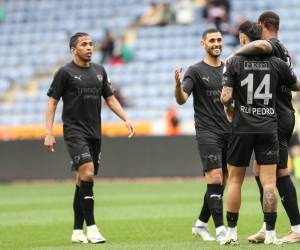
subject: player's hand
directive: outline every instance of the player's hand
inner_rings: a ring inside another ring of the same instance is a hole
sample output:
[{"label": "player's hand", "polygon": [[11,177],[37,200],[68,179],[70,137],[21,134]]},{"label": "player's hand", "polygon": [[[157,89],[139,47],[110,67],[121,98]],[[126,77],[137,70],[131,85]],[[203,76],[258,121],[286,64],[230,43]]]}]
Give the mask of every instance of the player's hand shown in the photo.
[{"label": "player's hand", "polygon": [[224,106],[224,111],[226,115],[227,119],[229,122],[229,123],[233,123],[232,122],[234,111],[233,107],[228,107]]},{"label": "player's hand", "polygon": [[175,72],[175,76],[176,86],[180,86],[181,84],[181,78],[182,70],[183,70],[181,67],[180,69],[176,69]]},{"label": "player's hand", "polygon": [[54,145],[56,142],[55,137],[51,134],[46,134],[45,138],[44,145],[49,152],[54,152]]},{"label": "player's hand", "polygon": [[129,120],[126,120],[125,123],[126,126],[129,131],[128,139],[129,138],[130,138],[134,136],[136,131],[134,124]]}]

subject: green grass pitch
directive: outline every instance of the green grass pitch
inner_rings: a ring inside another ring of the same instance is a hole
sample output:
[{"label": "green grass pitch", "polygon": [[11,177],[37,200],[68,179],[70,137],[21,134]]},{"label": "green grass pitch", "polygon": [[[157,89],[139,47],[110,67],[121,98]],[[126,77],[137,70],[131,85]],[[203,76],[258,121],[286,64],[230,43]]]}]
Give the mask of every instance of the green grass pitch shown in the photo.
[{"label": "green grass pitch", "polygon": [[[97,223],[108,242],[101,245],[86,244],[86,245],[71,244],[70,241],[73,219],[72,204],[74,185],[70,183],[36,184],[0,184],[0,249],[12,250],[17,249],[54,249],[58,250],[69,249],[104,249],[121,250],[166,249],[171,250],[200,249],[300,249],[300,244],[294,245],[275,246],[253,245],[247,243],[246,239],[248,235],[255,232],[260,227],[262,220],[261,210],[258,201],[258,191],[255,183],[251,177],[245,181],[243,189],[243,199],[238,228],[239,238],[242,244],[236,247],[220,246],[215,242],[206,243],[191,235],[191,227],[198,215],[202,202],[205,185],[204,180],[161,180],[153,182],[106,182],[102,183],[99,179],[95,185],[96,206],[95,211]],[[277,225],[277,234],[279,238],[289,231],[289,221],[279,200],[278,206],[279,210]],[[210,229],[214,233],[213,225],[210,219]],[[299,193],[300,183],[295,181]]]}]

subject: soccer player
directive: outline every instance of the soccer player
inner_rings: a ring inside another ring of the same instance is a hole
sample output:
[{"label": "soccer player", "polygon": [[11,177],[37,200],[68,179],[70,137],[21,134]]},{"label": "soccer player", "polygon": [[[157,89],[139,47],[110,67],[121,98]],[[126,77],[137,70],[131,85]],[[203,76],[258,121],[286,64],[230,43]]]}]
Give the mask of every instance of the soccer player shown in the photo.
[{"label": "soccer player", "polygon": [[[277,188],[283,205],[291,223],[291,231],[286,236],[281,239],[282,242],[289,243],[300,242],[300,216],[297,198],[297,193],[294,185],[289,175],[287,166],[288,158],[288,143],[292,135],[295,122],[294,107],[293,109],[291,90],[282,84],[282,87],[278,89],[277,94],[276,110],[278,118],[279,159],[277,166]],[[278,57],[287,63],[291,70],[292,70],[291,58],[287,50],[278,39],[278,35],[280,20],[279,16],[270,10],[261,14],[258,20],[261,26],[262,32],[262,40],[258,40],[250,43],[241,48],[233,54],[240,55],[249,55],[268,54]],[[266,224],[264,221],[262,228],[255,234],[248,238],[249,242],[258,243],[263,242],[265,238]],[[262,205],[263,192],[259,175],[260,166],[254,160],[253,170],[260,192],[260,201]]]},{"label": "soccer player", "polygon": [[[228,229],[226,239],[221,243],[222,245],[233,244],[239,244],[237,237],[237,227],[238,215],[241,203],[241,189],[244,178],[253,150],[254,150],[257,162],[261,165],[259,176],[263,191],[263,205],[264,217],[266,224],[266,236],[264,242],[266,244],[276,244],[275,224],[277,215],[276,178],[276,169],[278,150],[277,123],[276,114],[276,95],[277,89],[282,87],[280,84],[284,78],[286,86],[293,89],[298,89],[297,80],[294,74],[290,70],[287,64],[278,58],[269,56],[235,56],[226,62],[225,71],[223,78],[223,87],[221,100],[227,110],[229,109],[228,115],[232,120],[232,134],[229,143],[227,163],[229,175],[228,180],[227,211],[227,215]],[[246,21],[239,27],[240,44],[244,45],[261,37],[261,33],[259,25],[250,21]]]},{"label": "soccer player", "polygon": [[220,58],[223,46],[222,34],[217,29],[208,29],[202,34],[201,47],[205,50],[205,55],[203,60],[189,67],[184,76],[182,83],[181,78],[182,69],[175,70],[175,78],[176,82],[175,89],[175,95],[177,103],[181,105],[185,103],[192,92],[193,96],[194,112],[196,135],[199,152],[202,162],[204,175],[207,182],[207,189],[204,198],[203,206],[198,219],[192,229],[194,235],[202,237],[203,240],[215,240],[210,234],[208,230],[208,219],[212,216],[216,229],[216,241],[220,241],[226,236],[226,229],[223,222],[223,192],[227,175],[226,158],[226,152],[229,133],[229,124],[226,118],[223,107],[220,101],[222,74],[224,66]]},{"label": "soccer player", "polygon": [[[101,149],[101,95],[111,110],[123,120],[129,131],[129,137],[133,136],[135,132],[135,128],[132,122],[128,118],[121,106],[114,96],[105,70],[102,66],[92,63],[91,59],[93,51],[93,43],[90,36],[86,33],[76,33],[70,39],[69,46],[73,56],[73,60],[59,69],[56,73],[47,94],[49,98],[46,114],[46,133],[44,145],[50,152],[54,152],[55,139],[52,130],[56,108],[61,96],[63,100],[63,114],[62,114],[65,144],[72,159],[72,169],[76,171],[76,186],[73,204],[74,214],[74,226],[71,241],[75,243],[102,243],[106,241],[99,231],[95,223],[94,212],[94,196],[93,192],[94,178],[98,171],[100,161]],[[83,231],[83,224],[85,220],[87,227],[87,234],[85,235]]]}]

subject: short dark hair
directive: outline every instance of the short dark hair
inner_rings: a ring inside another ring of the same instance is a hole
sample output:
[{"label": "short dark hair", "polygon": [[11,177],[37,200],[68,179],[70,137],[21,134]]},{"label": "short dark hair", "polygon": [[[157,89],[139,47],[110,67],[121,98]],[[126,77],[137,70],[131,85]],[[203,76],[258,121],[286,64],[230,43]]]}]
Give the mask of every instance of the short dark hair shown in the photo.
[{"label": "short dark hair", "polygon": [[74,47],[76,47],[78,40],[79,37],[88,36],[90,35],[84,32],[78,32],[76,33],[75,34],[71,36],[69,43],[69,47],[70,49]]},{"label": "short dark hair", "polygon": [[220,33],[220,31],[215,28],[211,28],[206,30],[205,30],[202,35],[202,39],[205,39],[207,35],[207,34],[214,33]]},{"label": "short dark hair", "polygon": [[247,20],[240,25],[239,29],[239,33],[242,33],[246,35],[250,40],[251,41],[259,40],[261,37],[261,29],[258,23]]},{"label": "short dark hair", "polygon": [[279,15],[272,11],[264,11],[259,17],[258,22],[262,23],[267,29],[278,32],[280,23],[280,19]]}]

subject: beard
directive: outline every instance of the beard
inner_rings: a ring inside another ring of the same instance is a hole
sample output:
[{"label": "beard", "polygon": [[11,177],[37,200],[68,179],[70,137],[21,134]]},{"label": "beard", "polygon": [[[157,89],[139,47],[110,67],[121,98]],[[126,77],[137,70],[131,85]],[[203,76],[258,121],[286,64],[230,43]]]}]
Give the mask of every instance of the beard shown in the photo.
[{"label": "beard", "polygon": [[[209,55],[213,57],[218,57],[220,56],[222,51],[222,47],[216,47],[218,48],[214,47],[216,48],[207,48],[206,50]],[[217,49],[220,51],[216,53],[215,50]]]}]

